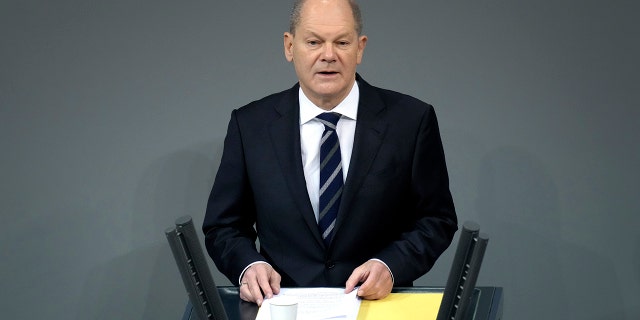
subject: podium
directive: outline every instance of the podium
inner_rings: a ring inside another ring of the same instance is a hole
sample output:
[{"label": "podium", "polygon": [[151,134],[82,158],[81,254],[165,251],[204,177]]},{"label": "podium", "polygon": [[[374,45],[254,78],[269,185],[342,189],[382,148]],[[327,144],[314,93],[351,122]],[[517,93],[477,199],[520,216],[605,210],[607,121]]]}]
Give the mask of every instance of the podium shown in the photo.
[{"label": "podium", "polygon": [[[258,312],[257,305],[242,301],[239,297],[239,287],[217,287],[210,273],[190,215],[177,218],[175,225],[166,229],[165,233],[189,297],[189,301],[183,315],[183,320],[254,320]],[[394,288],[391,293],[433,293],[442,294],[441,302],[437,306],[437,320],[473,320],[477,319],[488,320],[500,319],[502,315],[502,287],[475,287],[476,282],[488,240],[488,235],[479,232],[480,228],[477,223],[469,221],[464,223],[446,287],[424,287]],[[365,320],[390,314],[395,315],[406,310],[397,300],[387,300],[392,302],[391,306],[400,308],[387,313],[383,308],[368,314],[360,314]],[[420,315],[420,307],[416,307],[415,314]],[[428,305],[432,306],[438,301],[430,301]],[[430,313],[424,309],[425,316]],[[414,313],[405,313],[408,317]]]},{"label": "podium", "polygon": [[[472,291],[470,309],[466,318],[469,320],[500,320],[502,316],[503,289],[500,287],[477,287]],[[232,286],[220,286],[218,290],[227,315],[230,320],[255,320],[259,307],[255,304],[242,301],[239,297],[239,288]],[[444,293],[444,287],[408,287],[406,288],[394,288],[391,293]],[[183,313],[182,320],[200,320],[194,311],[190,302],[188,302]]]}]

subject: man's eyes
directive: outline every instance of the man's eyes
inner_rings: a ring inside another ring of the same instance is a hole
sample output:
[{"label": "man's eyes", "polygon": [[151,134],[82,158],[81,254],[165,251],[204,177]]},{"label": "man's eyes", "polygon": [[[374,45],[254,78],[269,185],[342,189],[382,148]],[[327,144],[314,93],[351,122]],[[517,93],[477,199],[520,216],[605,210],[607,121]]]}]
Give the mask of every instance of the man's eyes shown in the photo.
[{"label": "man's eyes", "polygon": [[[320,41],[316,40],[308,40],[307,43],[310,46],[318,46],[322,43]],[[336,44],[341,47],[346,47],[350,45],[350,42],[346,41],[337,41]]]}]

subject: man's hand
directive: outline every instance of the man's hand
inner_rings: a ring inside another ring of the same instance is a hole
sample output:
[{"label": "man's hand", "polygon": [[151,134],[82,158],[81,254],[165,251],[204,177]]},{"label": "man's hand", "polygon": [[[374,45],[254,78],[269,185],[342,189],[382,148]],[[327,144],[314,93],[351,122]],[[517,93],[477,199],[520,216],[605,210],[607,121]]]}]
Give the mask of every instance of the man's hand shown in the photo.
[{"label": "man's hand", "polygon": [[240,288],[240,298],[245,301],[256,303],[259,307],[262,303],[264,298],[271,298],[274,294],[278,294],[280,290],[280,286],[281,276],[269,264],[263,263],[257,263],[248,268],[245,272],[242,278]]},{"label": "man's hand", "polygon": [[354,270],[346,283],[345,293],[350,293],[358,283],[362,283],[357,293],[359,297],[369,300],[375,300],[384,298],[391,292],[393,285],[391,274],[388,268],[384,264],[379,261],[373,260],[369,260]]}]

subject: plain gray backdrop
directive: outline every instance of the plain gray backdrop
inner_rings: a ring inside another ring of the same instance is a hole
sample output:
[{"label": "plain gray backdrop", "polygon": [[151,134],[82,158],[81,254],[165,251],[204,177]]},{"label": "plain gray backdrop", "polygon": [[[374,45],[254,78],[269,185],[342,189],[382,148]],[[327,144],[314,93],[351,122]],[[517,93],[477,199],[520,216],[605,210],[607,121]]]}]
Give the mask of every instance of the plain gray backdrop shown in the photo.
[{"label": "plain gray backdrop", "polygon": [[[282,35],[288,26],[289,1],[60,0],[56,1],[2,0],[0,7],[0,241],[0,319],[180,319],[187,297],[163,233],[180,215],[191,214],[199,228],[202,223],[207,197],[214,179],[231,110],[296,83],[293,67],[283,57]],[[505,290],[504,319],[640,319],[640,195],[640,156],[639,1],[394,1],[362,1],[368,45],[359,72],[373,85],[408,93],[434,105],[439,118],[454,198],[461,222],[474,219],[491,238],[478,285],[502,286]],[[429,273],[417,281],[421,285],[444,285],[456,242]],[[218,284],[229,284],[209,262]]]}]

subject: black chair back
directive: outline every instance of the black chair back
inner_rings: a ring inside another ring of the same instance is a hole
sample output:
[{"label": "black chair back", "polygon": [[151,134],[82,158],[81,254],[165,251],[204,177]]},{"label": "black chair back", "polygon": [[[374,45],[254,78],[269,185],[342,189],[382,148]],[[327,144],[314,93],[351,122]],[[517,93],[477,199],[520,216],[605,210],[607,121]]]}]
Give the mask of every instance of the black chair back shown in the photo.
[{"label": "black chair back", "polygon": [[480,233],[480,228],[478,224],[472,221],[468,221],[463,224],[458,245],[450,271],[443,297],[438,313],[437,320],[459,320],[468,319],[470,315],[466,314],[471,303],[471,299],[489,239],[487,234]]},{"label": "black chair back", "polygon": [[175,227],[171,227],[165,230],[165,234],[167,238],[190,300],[198,320],[203,320],[207,319],[216,320],[228,320],[219,292],[209,270],[202,248],[198,239],[191,216],[184,216],[177,219],[175,223]]}]

